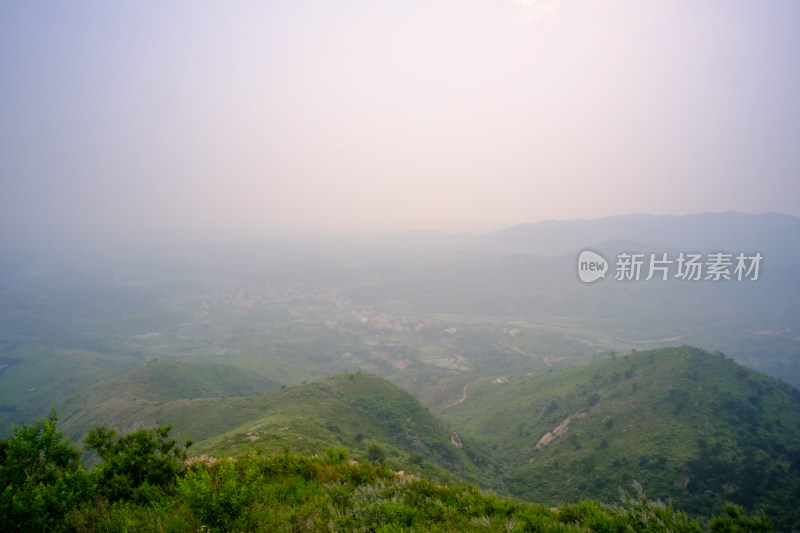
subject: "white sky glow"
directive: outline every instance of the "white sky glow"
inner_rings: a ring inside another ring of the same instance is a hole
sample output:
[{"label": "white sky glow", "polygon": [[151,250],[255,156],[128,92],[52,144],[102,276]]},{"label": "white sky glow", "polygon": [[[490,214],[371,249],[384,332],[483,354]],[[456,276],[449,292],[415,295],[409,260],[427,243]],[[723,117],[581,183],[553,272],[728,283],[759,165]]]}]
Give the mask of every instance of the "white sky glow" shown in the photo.
[{"label": "white sky glow", "polygon": [[796,33],[800,4],[787,1],[727,1],[522,0],[501,2],[238,2],[3,3],[0,12],[0,244],[165,239],[241,238],[429,228],[451,231],[549,219],[591,218],[628,213],[679,214],[728,210],[800,214],[797,174],[800,167],[800,44]]}]

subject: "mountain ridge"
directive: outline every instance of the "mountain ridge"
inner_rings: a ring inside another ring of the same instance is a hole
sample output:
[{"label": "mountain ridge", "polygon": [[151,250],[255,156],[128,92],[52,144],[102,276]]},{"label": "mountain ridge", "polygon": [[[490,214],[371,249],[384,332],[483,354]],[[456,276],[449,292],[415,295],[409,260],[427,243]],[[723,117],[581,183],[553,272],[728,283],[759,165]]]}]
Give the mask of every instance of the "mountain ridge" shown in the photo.
[{"label": "mountain ridge", "polygon": [[[193,441],[195,453],[236,456],[255,451],[292,452],[308,455],[323,453],[330,447],[346,447],[361,459],[379,450],[396,469],[419,469],[424,464],[430,474],[441,480],[475,480],[481,477],[472,463],[456,433],[450,430],[413,396],[380,377],[365,373],[338,374],[321,380],[249,396],[203,397],[180,397],[194,394],[195,389],[190,380],[183,381],[188,388],[173,390],[174,379],[150,380],[149,375],[153,369],[173,370],[175,366],[150,362],[130,370],[67,403],[60,413],[65,431],[77,442],[90,427],[101,425],[125,432],[148,426],[171,425],[176,438]],[[183,375],[207,376],[210,369],[204,366],[181,363]],[[96,405],[89,405],[93,397]]]},{"label": "mountain ridge", "polygon": [[602,499],[612,499],[618,488],[637,480],[653,495],[696,515],[709,515],[727,499],[748,508],[763,508],[773,515],[784,514],[781,524],[784,529],[800,518],[800,512],[785,516],[785,502],[800,496],[800,486],[794,473],[800,472],[800,391],[784,383],[744,367],[723,356],[687,346],[604,357],[598,361],[543,376],[511,377],[501,380],[485,377],[470,384],[465,400],[441,412],[444,419],[489,453],[488,461],[497,465],[510,493],[525,500],[552,503],[576,501],[589,492]]}]

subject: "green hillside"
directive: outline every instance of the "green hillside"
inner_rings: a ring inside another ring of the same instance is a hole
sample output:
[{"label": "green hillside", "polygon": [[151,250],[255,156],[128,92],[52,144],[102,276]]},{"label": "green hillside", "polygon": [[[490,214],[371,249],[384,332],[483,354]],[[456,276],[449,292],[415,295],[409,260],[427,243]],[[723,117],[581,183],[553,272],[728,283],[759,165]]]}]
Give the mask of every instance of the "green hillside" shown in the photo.
[{"label": "green hillside", "polygon": [[741,366],[721,356],[688,346],[613,356],[587,365],[542,376],[479,379],[466,386],[466,399],[445,411],[443,418],[487,451],[487,459],[501,471],[509,492],[530,501],[546,503],[573,502],[588,498],[612,501],[620,488],[638,480],[651,495],[668,501],[698,517],[719,513],[725,500],[737,503],[750,510],[763,509],[774,518],[779,529],[789,529],[800,516],[800,511],[792,502],[800,501],[800,393],[794,388]]},{"label": "green hillside", "polygon": [[414,472],[424,471],[427,476],[446,481],[478,480],[484,477],[471,462],[458,435],[447,428],[412,396],[383,379],[370,374],[352,373],[334,376],[321,381],[290,388],[247,400],[244,405],[255,414],[234,428],[204,441],[197,447],[212,454],[234,456],[253,451],[295,451],[306,454],[322,453],[331,446],[347,447],[357,459],[373,458],[377,454],[385,454],[384,461],[393,468]]},{"label": "green hillside", "polygon": [[[333,446],[347,447],[355,457],[362,459],[379,457],[396,470],[425,471],[428,476],[445,481],[482,481],[488,479],[470,460],[458,435],[449,430],[411,395],[379,377],[362,373],[337,375],[323,380],[246,397],[233,397],[234,391],[240,394],[275,385],[268,380],[221,365],[200,365],[164,361],[147,363],[99,385],[60,409],[66,433],[78,441],[90,427],[100,425],[131,431],[140,427],[171,424],[176,438],[194,441],[193,453],[221,456],[239,456],[249,452],[319,454]],[[208,397],[217,391],[219,397]]]},{"label": "green hillside", "polygon": [[[126,372],[103,386],[117,393],[123,389],[127,394],[137,395],[141,398],[154,401],[171,401],[183,399],[235,396],[249,396],[280,388],[280,383],[230,365],[218,364],[193,364],[169,360],[152,360]],[[108,387],[112,382],[114,387]]]},{"label": "green hillside", "polygon": [[381,461],[388,467],[448,483],[468,481],[507,495],[550,506],[589,500],[614,502],[620,488],[639,481],[651,497],[662,499],[702,520],[722,513],[725,502],[735,502],[752,514],[765,509],[780,530],[789,530],[800,516],[791,502],[800,501],[800,393],[791,386],[748,369],[720,355],[685,346],[609,356],[590,364],[540,375],[461,378],[442,388],[439,419],[407,392],[375,375],[357,372],[245,397],[239,395],[278,384],[228,367],[153,361],[98,385],[59,410],[67,433],[77,442],[91,426],[102,425],[126,431],[171,423],[173,435],[181,441],[193,440],[193,456],[240,457],[251,453],[321,455],[331,448],[346,448],[355,460]]},{"label": "green hillside", "polygon": [[101,381],[58,406],[67,432],[76,439],[82,436],[90,426],[100,424],[112,426],[125,430],[158,423],[161,417],[158,413],[174,402],[185,402],[194,399],[213,399],[217,401],[222,398],[251,396],[279,388],[280,384],[268,378],[229,365],[215,364],[202,365],[166,360],[152,360]]}]

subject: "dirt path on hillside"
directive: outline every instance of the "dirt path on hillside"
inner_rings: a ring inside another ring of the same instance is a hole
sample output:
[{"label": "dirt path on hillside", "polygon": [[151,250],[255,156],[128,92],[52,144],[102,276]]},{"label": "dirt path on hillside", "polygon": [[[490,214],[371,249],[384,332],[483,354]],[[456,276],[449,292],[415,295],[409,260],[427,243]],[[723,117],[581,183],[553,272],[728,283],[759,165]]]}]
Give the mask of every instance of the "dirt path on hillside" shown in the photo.
[{"label": "dirt path on hillside", "polygon": [[467,388],[470,383],[467,383],[462,389],[461,395],[454,401],[447,404],[442,407],[442,409],[447,409],[459,404],[466,400],[467,396]]}]

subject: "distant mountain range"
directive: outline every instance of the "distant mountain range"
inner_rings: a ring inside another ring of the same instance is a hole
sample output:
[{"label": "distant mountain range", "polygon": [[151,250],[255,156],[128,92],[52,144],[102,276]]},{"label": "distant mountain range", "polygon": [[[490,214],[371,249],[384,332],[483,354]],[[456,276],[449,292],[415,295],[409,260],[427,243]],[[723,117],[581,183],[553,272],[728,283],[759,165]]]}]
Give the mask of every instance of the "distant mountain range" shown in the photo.
[{"label": "distant mountain range", "polygon": [[[398,262],[394,270],[387,259],[381,292],[387,300],[407,302],[427,312],[437,312],[505,315],[525,322],[527,316],[552,325],[555,316],[573,323],[568,327],[596,336],[609,335],[622,339],[649,341],[665,340],[659,345],[686,343],[729,354],[740,362],[800,386],[800,231],[800,218],[779,214],[752,215],[732,212],[683,216],[630,215],[590,220],[554,221],[520,225],[470,239],[439,234],[416,234],[421,250],[438,249],[435,261],[428,252],[420,252],[418,263]],[[709,280],[705,269],[698,281],[676,280],[678,255],[699,253],[705,263],[715,251],[730,254],[729,279]],[[577,280],[577,255],[584,249],[598,250],[610,264],[605,279],[588,286]],[[621,253],[642,254],[645,263],[638,281],[615,281],[615,261]],[[760,253],[758,279],[737,281],[734,271],[738,254],[751,258]],[[662,259],[664,252],[671,263],[666,282],[659,275],[645,283],[651,254]],[[410,237],[399,258],[413,257]],[[608,343],[596,349],[617,349]],[[556,324],[562,334],[567,334],[563,324]]]},{"label": "distant mountain range", "polygon": [[375,246],[407,251],[418,250],[457,250],[496,255],[519,253],[550,257],[569,255],[588,247],[597,247],[609,242],[624,241],[647,247],[657,247],[646,251],[672,250],[699,251],[725,250],[732,251],[759,251],[782,264],[794,264],[800,262],[800,247],[795,244],[800,236],[800,218],[779,213],[747,214],[736,212],[723,212],[679,216],[636,214],[604,217],[598,219],[554,220],[521,224],[479,235],[466,235],[420,230],[402,232],[372,240]]},{"label": "distant mountain range", "polygon": [[609,217],[591,220],[551,221],[520,225],[487,234],[479,239],[480,244],[505,253],[515,252],[549,256],[567,255],[583,248],[600,246],[609,241],[628,241],[644,246],[657,248],[642,250],[657,252],[662,250],[705,251],[727,250],[733,252],[760,252],[777,264],[797,264],[800,259],[800,218],[774,213],[753,215],[733,212],[677,216],[657,216],[641,214]]}]

